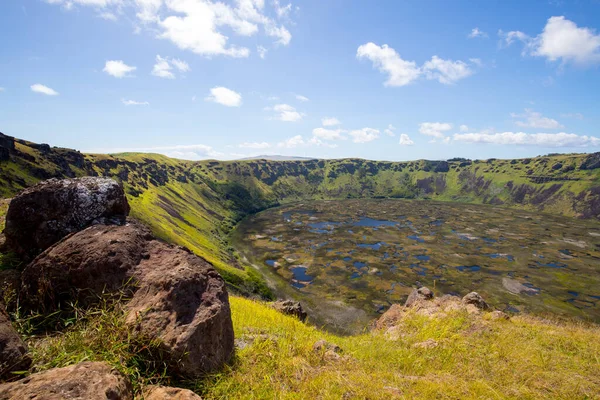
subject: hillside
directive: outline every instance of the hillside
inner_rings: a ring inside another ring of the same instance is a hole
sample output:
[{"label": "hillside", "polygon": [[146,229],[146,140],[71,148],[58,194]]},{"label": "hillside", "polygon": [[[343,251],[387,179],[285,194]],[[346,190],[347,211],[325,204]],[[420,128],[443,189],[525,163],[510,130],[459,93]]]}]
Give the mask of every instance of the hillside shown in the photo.
[{"label": "hillside", "polygon": [[[141,366],[146,354],[134,351],[119,305],[79,310],[77,317],[62,322],[68,329],[60,334],[36,335],[34,321],[14,315],[19,332],[26,337],[36,371],[72,365],[82,361],[105,361],[129,377],[136,391],[148,383],[189,387],[207,399],[260,398],[386,399],[391,398],[596,398],[600,388],[598,355],[600,339],[597,326],[577,321],[519,315],[506,320],[503,314],[483,312],[459,305],[435,310],[425,305],[386,314],[373,330],[350,336],[334,335],[277,312],[264,302],[237,296],[258,294],[269,299],[271,295],[258,273],[239,260],[227,237],[233,226],[245,216],[276,205],[310,199],[329,199],[371,197],[411,198],[493,204],[583,218],[599,217],[598,154],[538,157],[530,160],[505,160],[390,163],[360,160],[188,162],[153,154],[88,155],[2,136],[0,140],[0,179],[3,196],[7,198],[38,181],[52,177],[106,175],[122,182],[132,209],[130,214],[151,226],[156,236],[187,247],[214,264],[235,294],[230,297],[237,351],[233,362],[223,370],[198,380],[181,381],[160,370],[146,370]],[[0,201],[0,228],[8,205]],[[2,257],[0,263],[5,268],[12,260]]]},{"label": "hillside", "polygon": [[583,218],[600,218],[600,154],[553,155],[519,160],[467,160],[388,162],[357,159],[286,161],[251,160],[223,162],[211,160],[194,162],[173,159],[157,154],[130,153],[113,155],[83,154],[77,151],[37,144],[0,134],[0,196],[7,198],[38,181],[52,177],[99,176],[112,177],[123,183],[135,217],[148,224],[158,237],[189,248],[215,265],[233,289],[243,293],[256,293],[269,297],[268,290],[256,272],[240,263],[226,238],[234,225],[245,216],[276,205],[310,199],[331,199],[375,197],[432,199],[446,201],[496,205]]}]

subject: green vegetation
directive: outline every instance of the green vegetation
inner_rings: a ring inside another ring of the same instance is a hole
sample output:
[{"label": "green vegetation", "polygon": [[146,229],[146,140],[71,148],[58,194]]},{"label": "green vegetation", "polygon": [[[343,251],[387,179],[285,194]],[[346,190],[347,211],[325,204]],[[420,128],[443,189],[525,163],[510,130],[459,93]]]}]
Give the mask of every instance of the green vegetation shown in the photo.
[{"label": "green vegetation", "polygon": [[[275,311],[263,303],[232,296],[231,303],[236,337],[245,347],[238,351],[233,363],[222,372],[194,382],[175,382],[157,368],[149,373],[140,369],[140,362],[147,356],[129,338],[122,322],[122,315],[118,309],[101,309],[90,312],[66,332],[45,337],[33,337],[28,341],[38,370],[69,365],[82,360],[107,361],[133,379],[137,390],[146,382],[180,385],[190,387],[207,399],[288,399],[309,398],[334,399],[445,398],[449,399],[512,398],[526,399],[539,398],[574,399],[595,398],[600,390],[599,368],[600,334],[597,327],[575,322],[543,320],[527,316],[514,317],[510,321],[489,319],[489,315],[476,316],[460,311],[432,317],[411,313],[401,321],[401,335],[395,336],[378,331],[343,337],[328,334]],[[330,357],[323,352],[313,350],[313,345],[322,338],[341,347],[340,357]],[[434,348],[421,348],[417,344],[434,339],[439,345]]]},{"label": "green vegetation", "polygon": [[[462,160],[391,163],[355,159],[335,160],[196,162],[176,160],[156,154],[87,155],[15,139],[9,160],[0,162],[0,196],[7,198],[42,179],[94,175],[110,176],[122,182],[132,207],[132,216],[148,224],[159,238],[184,246],[213,263],[230,285],[233,322],[239,349],[231,365],[219,373],[195,382],[175,382],[165,372],[157,358],[155,344],[135,342],[125,328],[122,308],[113,302],[91,310],[77,310],[59,323],[68,329],[47,334],[34,334],[43,319],[13,315],[17,327],[25,335],[38,371],[86,360],[107,361],[132,379],[138,394],[143,384],[158,383],[191,387],[207,399],[244,398],[267,399],[279,398],[368,399],[409,398],[595,398],[600,392],[599,327],[572,320],[559,321],[522,315],[507,321],[455,311],[429,317],[410,312],[402,321],[399,335],[363,331],[357,335],[337,336],[276,312],[265,303],[238,296],[251,294],[267,298],[273,297],[262,278],[231,246],[229,236],[238,222],[249,215],[278,205],[313,200],[360,198],[406,198],[495,205],[573,217],[596,218],[600,215],[600,180],[598,155],[554,155],[521,160]],[[322,338],[342,347],[340,357],[313,350],[313,344]],[[559,285],[572,286],[574,276],[557,270],[552,277]],[[2,255],[1,268],[15,268],[9,255]],[[435,348],[414,347],[430,338],[439,344]],[[341,306],[329,298],[332,312],[337,313]],[[6,211],[5,201],[0,204],[0,218]]]},{"label": "green vegetation", "polygon": [[357,198],[416,198],[446,201],[501,205],[513,208],[596,219],[600,214],[600,177],[596,155],[553,155],[520,160],[474,160],[387,162],[357,159],[278,161],[256,160],[220,162],[211,160],[198,162],[182,161],[155,154],[128,153],[111,155],[90,154],[86,155],[67,149],[53,148],[15,139],[15,148],[9,160],[0,162],[0,196],[9,197],[40,180],[55,177],[98,175],[113,177],[123,183],[133,210],[132,215],[148,224],[159,237],[186,247],[213,263],[226,279],[232,290],[241,293],[258,293],[270,297],[265,284],[254,276],[229,245],[227,237],[233,227],[245,216],[276,205],[306,200]]}]

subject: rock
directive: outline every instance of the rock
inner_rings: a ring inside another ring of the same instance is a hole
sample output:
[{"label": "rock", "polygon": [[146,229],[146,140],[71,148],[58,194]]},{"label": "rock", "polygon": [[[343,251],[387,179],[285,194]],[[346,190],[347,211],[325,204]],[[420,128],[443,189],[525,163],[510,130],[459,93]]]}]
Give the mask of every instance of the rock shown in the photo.
[{"label": "rock", "polygon": [[476,292],[472,292],[463,297],[462,302],[467,305],[473,305],[479,309],[482,310],[488,310],[491,308],[490,307],[480,295]]},{"label": "rock", "polygon": [[6,161],[10,159],[10,151],[6,147],[0,146],[0,161]]},{"label": "rock", "polygon": [[151,386],[144,391],[144,400],[202,400],[202,398],[190,390],[180,388],[161,386]]},{"label": "rock", "polygon": [[40,183],[23,191],[12,200],[7,211],[5,233],[7,245],[18,254],[30,259],[71,233],[76,232],[90,225],[98,223],[110,223],[123,224],[130,210],[122,187],[115,180],[103,178],[86,177],[66,180],[51,179]]},{"label": "rock", "polygon": [[27,266],[22,273],[22,283],[20,293],[20,303],[25,309],[42,313],[52,312],[68,302],[77,302],[80,307],[87,307],[98,302],[103,294],[117,293],[123,290],[126,283],[135,284],[131,280],[137,267],[143,258],[148,256],[147,248],[152,238],[150,231],[142,225],[132,221],[124,226],[108,225],[95,225],[73,235],[47,249]]},{"label": "rock", "polygon": [[127,378],[107,364],[99,362],[84,362],[73,366],[53,369],[43,372],[34,374],[15,382],[0,385],[0,399],[9,400],[37,399],[42,400],[60,400],[64,399],[75,400],[133,400],[133,393],[131,384]]},{"label": "rock", "polygon": [[416,348],[429,349],[437,347],[439,344],[436,340],[432,339],[429,339],[423,342],[415,343],[412,348]]},{"label": "rock", "polygon": [[77,301],[80,306],[91,306],[107,293],[119,295],[124,292],[132,298],[126,306],[127,313],[126,321],[140,342],[146,344],[154,340],[158,341],[163,360],[169,366],[171,374],[194,378],[219,368],[230,359],[234,349],[234,337],[227,291],[223,280],[211,264],[184,249],[155,240],[147,229],[140,224],[130,221],[126,226],[96,225],[69,236],[39,255],[23,272],[20,300],[24,306],[36,310],[52,311],[69,302]]},{"label": "rock", "polygon": [[214,267],[203,259],[176,247],[153,241],[148,250],[149,257],[142,260],[136,272],[139,287],[131,300],[127,305],[128,313],[126,321],[136,335],[145,343],[149,340],[158,340],[166,356],[164,361],[168,364],[172,373],[189,378],[196,378],[220,368],[231,358],[234,350],[234,335],[230,308],[225,283]]},{"label": "rock", "polygon": [[343,351],[342,350],[338,345],[334,344],[328,342],[323,339],[320,340],[314,343],[313,347],[313,351],[318,352],[326,352],[330,351],[336,353],[340,353]]},{"label": "rock", "polygon": [[434,295],[432,291],[426,287],[420,287],[420,288],[413,290],[408,297],[405,304],[405,307],[410,307],[421,301],[425,300],[429,300],[433,299]]},{"label": "rock", "polygon": [[493,320],[509,320],[510,318],[510,316],[502,311],[497,310],[490,313],[490,318]]},{"label": "rock", "polygon": [[307,317],[307,313],[303,309],[300,303],[295,301],[289,300],[278,300],[272,304],[273,308],[282,313],[288,315],[294,316],[300,320],[304,322]]},{"label": "rock", "polygon": [[27,351],[27,348],[17,332],[14,328],[6,311],[4,305],[0,304],[0,379],[11,379],[11,372],[27,370],[31,364],[31,359]]}]

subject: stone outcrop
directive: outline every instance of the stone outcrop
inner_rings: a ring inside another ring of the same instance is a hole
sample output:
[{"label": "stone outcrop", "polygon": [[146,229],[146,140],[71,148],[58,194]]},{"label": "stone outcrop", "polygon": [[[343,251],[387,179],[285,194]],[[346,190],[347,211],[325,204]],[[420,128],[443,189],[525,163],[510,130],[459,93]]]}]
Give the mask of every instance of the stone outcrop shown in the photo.
[{"label": "stone outcrop", "polygon": [[131,299],[125,306],[127,312],[126,321],[130,326],[134,335],[142,344],[157,340],[165,361],[170,367],[173,374],[194,378],[219,368],[230,359],[234,349],[234,338],[228,297],[224,281],[212,265],[185,249],[163,243],[155,239],[144,226],[132,221],[124,226],[108,225],[94,225],[70,236],[48,249],[27,266],[22,275],[21,303],[32,309],[50,312],[69,302],[77,301],[80,306],[89,306],[107,294],[120,294],[125,291]]},{"label": "stone outcrop", "polygon": [[420,287],[420,288],[413,290],[408,297],[405,304],[406,307],[409,307],[420,301],[425,300],[429,300],[433,298],[435,294],[431,290],[426,287]]},{"label": "stone outcrop", "polygon": [[465,304],[469,305],[473,305],[479,309],[482,310],[488,310],[491,308],[490,307],[480,295],[476,292],[471,292],[463,297],[462,302]]},{"label": "stone outcrop", "polygon": [[86,177],[82,178],[61,180],[53,179],[45,181],[23,191],[11,201],[6,217],[6,226],[4,231],[7,245],[18,254],[26,258],[30,258],[38,254],[70,233],[76,232],[90,225],[97,223],[110,223],[123,224],[129,212],[129,207],[122,187],[115,180],[103,178]]},{"label": "stone outcrop", "polygon": [[129,380],[123,375],[105,363],[95,362],[85,362],[71,366],[54,369],[31,375],[19,381],[0,385],[0,399],[7,400],[41,399],[48,400],[60,400],[64,399],[75,400],[133,400],[133,392]]},{"label": "stone outcrop", "polygon": [[149,386],[144,392],[144,400],[202,400],[202,398],[193,392],[189,390],[180,388],[161,386]]},{"label": "stone outcrop", "polygon": [[284,314],[293,316],[297,318],[302,321],[305,321],[307,317],[307,313],[303,309],[300,303],[292,300],[279,300],[271,304],[273,308],[280,312]]},{"label": "stone outcrop", "polygon": [[12,379],[11,372],[27,370],[31,363],[31,358],[27,352],[27,348],[17,332],[14,328],[6,311],[4,305],[0,304],[0,378],[5,379]]}]

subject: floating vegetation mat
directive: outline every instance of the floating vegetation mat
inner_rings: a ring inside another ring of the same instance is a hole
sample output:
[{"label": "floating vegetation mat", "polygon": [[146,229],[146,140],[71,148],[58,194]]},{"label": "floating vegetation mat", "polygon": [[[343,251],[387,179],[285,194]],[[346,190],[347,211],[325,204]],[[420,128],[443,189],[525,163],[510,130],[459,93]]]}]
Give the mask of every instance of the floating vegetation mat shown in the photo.
[{"label": "floating vegetation mat", "polygon": [[[403,301],[414,286],[425,285],[444,293],[463,295],[476,290],[495,307],[512,312],[550,313],[574,316],[600,321],[600,223],[497,207],[424,201],[382,200],[354,200],[309,202],[267,210],[244,220],[234,234],[234,243],[243,255],[262,269],[298,298],[340,301],[372,317],[388,308],[390,304]],[[318,302],[313,302],[313,307],[319,308]]]}]

